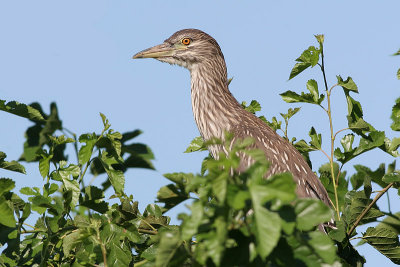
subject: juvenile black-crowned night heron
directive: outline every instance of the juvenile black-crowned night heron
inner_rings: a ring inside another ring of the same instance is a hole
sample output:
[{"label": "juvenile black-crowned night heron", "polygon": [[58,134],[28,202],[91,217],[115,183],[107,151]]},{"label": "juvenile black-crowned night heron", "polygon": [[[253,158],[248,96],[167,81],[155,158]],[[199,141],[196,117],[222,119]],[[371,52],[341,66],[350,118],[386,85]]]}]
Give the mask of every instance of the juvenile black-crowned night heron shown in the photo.
[{"label": "juvenile black-crowned night heron", "polygon": [[[330,202],[327,192],[322,184],[298,151],[286,140],[280,136],[259,118],[244,109],[231,94],[228,88],[227,69],[223,54],[217,42],[209,35],[197,29],[184,29],[175,33],[161,44],[155,46],[142,51],[133,56],[133,58],[154,58],[160,61],[179,65],[189,69],[191,76],[191,89],[192,107],[195,121],[202,136],[205,140],[215,137],[223,139],[226,131],[233,133],[235,138],[253,137],[256,147],[264,151],[266,157],[271,164],[268,172],[267,177],[277,173],[288,172],[292,173],[297,186],[297,196],[304,198],[318,198],[330,207]],[[252,164],[252,160],[247,158],[242,160],[240,169],[244,169]],[[218,156],[220,147],[214,146],[208,148],[214,157]]]}]

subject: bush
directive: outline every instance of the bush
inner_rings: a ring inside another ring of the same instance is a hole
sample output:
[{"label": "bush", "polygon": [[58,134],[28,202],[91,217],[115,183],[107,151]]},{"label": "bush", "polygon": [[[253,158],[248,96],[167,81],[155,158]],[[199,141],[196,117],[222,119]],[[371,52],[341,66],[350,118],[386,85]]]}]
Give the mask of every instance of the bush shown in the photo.
[{"label": "bush", "polygon": [[[0,110],[31,120],[35,124],[26,130],[26,140],[20,161],[37,163],[43,179],[42,187],[24,187],[18,193],[29,196],[26,202],[14,192],[15,182],[8,178],[0,178],[0,244],[4,246],[0,259],[1,266],[233,266],[318,266],[325,264],[340,266],[361,266],[365,261],[349,241],[356,238],[372,246],[396,264],[400,264],[400,247],[398,236],[400,229],[400,212],[380,211],[375,202],[391,188],[400,188],[400,172],[395,169],[395,162],[386,166],[382,164],[376,171],[365,166],[355,165],[356,173],[350,177],[341,168],[352,159],[372,149],[380,149],[397,158],[400,138],[390,139],[364,120],[361,104],[352,96],[359,91],[352,78],[337,77],[337,83],[329,88],[326,81],[323,48],[323,35],[317,35],[318,47],[311,46],[302,53],[290,74],[290,80],[309,67],[319,66],[323,75],[324,90],[321,94],[316,80],[309,80],[306,85],[308,92],[287,91],[280,95],[288,103],[310,103],[327,113],[330,124],[331,151],[326,152],[321,149],[322,136],[312,127],[309,133],[310,141],[291,139],[291,143],[309,160],[308,154],[312,151],[322,151],[329,161],[319,168],[320,179],[330,195],[337,229],[327,229],[328,235],[316,230],[318,225],[332,219],[332,211],[320,201],[313,199],[297,199],[295,192],[295,184],[290,173],[278,174],[267,180],[262,178],[268,169],[268,164],[262,152],[250,149],[251,139],[242,140],[229,149],[229,132],[225,142],[213,140],[205,144],[201,138],[195,138],[186,152],[202,150],[208,145],[216,143],[226,147],[229,153],[220,155],[218,160],[208,157],[202,162],[201,174],[173,173],[164,175],[171,183],[158,191],[157,204],[149,204],[144,211],[139,211],[137,202],[124,192],[125,172],[130,168],[152,168],[153,153],[146,145],[132,142],[141,132],[137,130],[122,134],[113,130],[106,117],[100,113],[104,128],[101,133],[88,133],[78,136],[62,126],[55,103],[50,106],[50,114],[45,114],[38,103],[28,105],[0,100]],[[337,131],[333,127],[331,112],[331,92],[338,87],[342,87],[348,106],[348,127]],[[262,119],[289,140],[287,131],[290,118],[299,112],[300,108],[290,108],[286,114],[281,114],[283,122],[274,117],[270,120]],[[190,212],[179,214],[181,225],[170,225],[170,219],[164,213],[189,199]],[[238,153],[246,153],[257,161],[245,173],[234,173],[239,163]],[[6,154],[0,151],[0,168],[25,173],[25,169],[19,161],[6,161]],[[400,97],[392,109],[393,131],[400,131]],[[92,185],[84,186],[89,174],[93,176],[105,173],[107,178],[100,188]],[[78,162],[67,162],[66,145],[71,145],[77,154]],[[368,228],[365,233],[357,233],[357,226],[377,221],[383,217],[376,226]],[[249,104],[243,103],[244,108],[254,113],[262,109],[256,100]],[[336,147],[337,133],[348,132],[340,141],[342,147]],[[24,222],[30,217],[37,218],[34,227]],[[106,190],[112,190],[112,197],[107,200],[104,196]],[[372,193],[372,183],[383,189]]]}]

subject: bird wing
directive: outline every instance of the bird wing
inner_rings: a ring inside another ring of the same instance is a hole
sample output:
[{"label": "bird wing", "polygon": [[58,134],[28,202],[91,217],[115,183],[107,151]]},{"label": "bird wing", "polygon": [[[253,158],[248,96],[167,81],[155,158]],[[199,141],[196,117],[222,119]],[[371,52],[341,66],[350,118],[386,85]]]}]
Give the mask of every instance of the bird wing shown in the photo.
[{"label": "bird wing", "polygon": [[[249,123],[242,123],[232,127],[231,131],[234,136],[234,141],[250,137],[254,139],[253,148],[257,148],[262,150],[270,164],[266,177],[269,177],[277,173],[288,172],[292,173],[293,178],[297,185],[297,193],[299,197],[312,198],[316,198],[322,200],[326,205],[330,206],[330,202],[329,197],[325,189],[319,179],[311,169],[301,154],[286,140],[280,136],[263,122],[260,120],[262,124],[253,126]],[[245,170],[255,162],[248,154],[243,153],[241,156],[241,163],[238,171],[241,172]]]}]

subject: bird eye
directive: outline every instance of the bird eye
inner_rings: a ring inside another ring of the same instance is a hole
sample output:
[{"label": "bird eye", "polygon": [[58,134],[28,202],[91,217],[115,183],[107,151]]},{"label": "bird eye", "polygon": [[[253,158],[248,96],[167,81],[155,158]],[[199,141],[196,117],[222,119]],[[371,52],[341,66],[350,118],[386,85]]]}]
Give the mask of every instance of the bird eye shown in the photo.
[{"label": "bird eye", "polygon": [[185,45],[189,45],[191,43],[191,39],[189,38],[185,38],[181,40],[181,43]]}]

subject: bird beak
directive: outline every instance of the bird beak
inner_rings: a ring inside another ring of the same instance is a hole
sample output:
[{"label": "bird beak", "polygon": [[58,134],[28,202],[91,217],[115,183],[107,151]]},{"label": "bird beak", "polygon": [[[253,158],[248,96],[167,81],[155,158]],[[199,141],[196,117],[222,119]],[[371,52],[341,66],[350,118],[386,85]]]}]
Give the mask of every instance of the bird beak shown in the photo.
[{"label": "bird beak", "polygon": [[167,43],[163,43],[147,49],[146,49],[136,54],[132,57],[133,59],[142,58],[153,58],[157,59],[158,58],[172,56],[176,48]]}]

